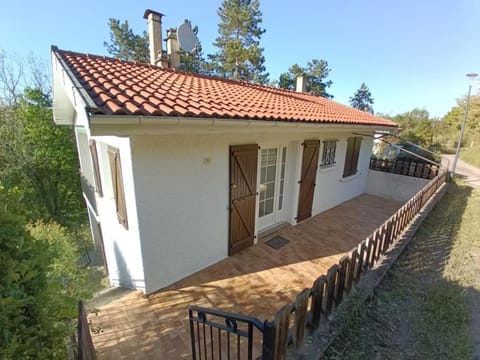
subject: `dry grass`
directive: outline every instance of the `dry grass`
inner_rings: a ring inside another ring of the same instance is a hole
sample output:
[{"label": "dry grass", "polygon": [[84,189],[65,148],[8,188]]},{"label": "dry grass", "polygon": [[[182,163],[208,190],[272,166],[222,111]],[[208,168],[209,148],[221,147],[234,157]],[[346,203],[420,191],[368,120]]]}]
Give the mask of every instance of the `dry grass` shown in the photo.
[{"label": "dry grass", "polygon": [[328,359],[471,359],[473,349],[469,337],[469,300],[472,312],[480,300],[480,229],[478,225],[480,210],[480,190],[462,185],[450,184],[448,193],[430,214],[398,261],[368,302],[358,307],[356,313],[351,316],[342,333],[336,340],[324,356]]},{"label": "dry grass", "polygon": [[477,167],[480,167],[480,155],[479,157],[480,149],[480,145],[475,146],[462,149],[460,156],[461,159],[466,162]]}]

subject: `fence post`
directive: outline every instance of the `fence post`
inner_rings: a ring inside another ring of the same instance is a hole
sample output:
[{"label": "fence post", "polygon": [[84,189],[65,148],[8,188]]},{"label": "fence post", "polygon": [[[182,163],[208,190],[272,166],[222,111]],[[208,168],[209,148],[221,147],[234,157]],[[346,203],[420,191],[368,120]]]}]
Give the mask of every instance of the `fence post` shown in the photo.
[{"label": "fence post", "polygon": [[312,325],[314,328],[318,327],[321,318],[322,308],[322,300],[324,295],[324,291],[326,279],[324,275],[323,275],[316,279],[313,285],[312,300]]},{"label": "fence post", "polygon": [[275,328],[274,337],[274,360],[286,360],[286,355],[288,343],[288,333],[290,313],[290,305],[286,305],[278,311],[275,316],[274,324]]},{"label": "fence post", "polygon": [[336,278],[338,269],[338,265],[334,265],[328,270],[326,278],[327,281],[324,296],[324,311],[327,316],[331,313],[333,304],[333,299],[335,290],[336,282]]},{"label": "fence post", "polygon": [[275,326],[273,323],[266,320],[264,322],[264,326],[262,346],[262,353],[261,360],[275,360]]},{"label": "fence post", "polygon": [[294,340],[295,348],[299,348],[303,343],[307,321],[307,309],[310,292],[310,289],[305,289],[297,295],[295,305],[294,336]]},{"label": "fence post", "polygon": [[336,297],[336,305],[338,306],[341,302],[342,301],[345,289],[346,278],[348,274],[348,266],[350,262],[350,258],[347,256],[343,256],[339,262],[339,268],[337,280],[338,282],[338,291]]}]

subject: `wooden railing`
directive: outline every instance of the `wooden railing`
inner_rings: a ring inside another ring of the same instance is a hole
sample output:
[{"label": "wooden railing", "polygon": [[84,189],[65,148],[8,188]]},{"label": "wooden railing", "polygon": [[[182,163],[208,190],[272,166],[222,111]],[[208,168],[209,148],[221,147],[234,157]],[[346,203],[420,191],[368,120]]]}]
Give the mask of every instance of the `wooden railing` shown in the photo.
[{"label": "wooden railing", "polygon": [[432,179],[438,175],[439,170],[439,166],[425,162],[419,162],[408,160],[394,160],[380,159],[373,157],[370,160],[370,169],[373,170],[392,173],[409,176],[423,178],[428,179]]},{"label": "wooden railing", "polygon": [[76,360],[96,360],[96,354],[90,331],[90,330],[84,304],[82,300],[80,300],[78,306],[78,322],[77,333]]},{"label": "wooden railing", "polygon": [[[445,181],[447,173],[441,172],[425,186],[374,232],[346,255],[341,258],[338,264],[333,265],[326,273],[315,280],[312,287],[303,290],[297,295],[294,303],[284,306],[277,312],[273,321],[262,322],[255,318],[248,318],[256,324],[264,324],[256,327],[263,334],[262,353],[262,359],[273,359],[278,360],[285,359],[288,347],[299,348],[304,342],[306,334],[318,328],[322,320],[328,321],[328,317],[366,272],[376,264],[382,256],[399,237],[438,189]],[[202,339],[206,339],[205,324],[212,326],[207,320],[205,314],[209,312],[224,319],[227,326],[221,325],[221,329],[234,334],[238,332],[236,326],[232,327],[229,319],[235,319],[241,315],[220,312],[212,309],[200,309],[203,315],[195,317],[192,312],[196,307],[190,307],[190,317],[193,359],[197,359],[197,354],[202,348]],[[207,352],[207,342],[203,344],[204,353],[203,359],[213,359],[219,357],[210,341],[211,352]],[[193,323],[203,324],[203,338],[198,327],[196,338]],[[249,334],[247,346],[250,348],[253,339]],[[230,348],[226,351],[230,355]],[[210,333],[214,334],[210,327]],[[198,358],[202,359],[201,353]],[[231,346],[229,341],[227,347]]]},{"label": "wooden railing", "polygon": [[[344,297],[369,269],[373,267],[380,258],[389,248],[392,243],[397,239],[436,191],[445,181],[445,173],[443,172],[432,180],[383,224],[368,237],[341,259],[338,264],[333,265],[325,274],[316,279],[311,288],[305,289],[297,295],[296,300],[293,304],[287,305],[278,311],[273,322],[275,333],[279,335],[275,337],[275,359],[284,359],[287,351],[287,347],[293,345],[296,349],[303,344],[306,329],[315,330],[323,318],[327,318],[335,307],[339,305]],[[290,328],[290,319],[293,315],[293,326]]]}]

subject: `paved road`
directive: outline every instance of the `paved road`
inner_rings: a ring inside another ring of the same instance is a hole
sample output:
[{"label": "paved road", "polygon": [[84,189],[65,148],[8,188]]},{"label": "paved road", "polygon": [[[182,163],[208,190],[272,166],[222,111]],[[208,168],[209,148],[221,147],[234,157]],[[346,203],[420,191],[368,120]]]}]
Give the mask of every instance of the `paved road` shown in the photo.
[{"label": "paved road", "polygon": [[[462,178],[465,182],[473,186],[480,188],[480,169],[465,162],[458,158],[456,169],[456,174]],[[450,171],[453,163],[454,155],[442,155],[442,163],[447,164],[445,163],[449,162],[449,169]]]}]

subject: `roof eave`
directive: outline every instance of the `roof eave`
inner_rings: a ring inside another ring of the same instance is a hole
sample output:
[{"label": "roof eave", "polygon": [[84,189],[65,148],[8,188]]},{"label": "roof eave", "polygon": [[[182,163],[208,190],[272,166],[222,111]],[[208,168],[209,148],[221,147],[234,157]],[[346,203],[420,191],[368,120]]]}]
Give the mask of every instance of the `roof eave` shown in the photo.
[{"label": "roof eave", "polygon": [[101,135],[119,135],[124,136],[138,134],[144,134],[148,128],[148,133],[152,133],[152,130],[156,130],[161,134],[162,130],[173,131],[180,131],[181,128],[212,129],[227,130],[229,127],[233,129],[269,129],[290,130],[297,129],[301,130],[306,129],[323,129],[344,131],[350,129],[372,131],[396,131],[397,127],[377,124],[359,124],[328,122],[310,122],[275,120],[252,120],[236,118],[229,119],[219,118],[204,118],[160,116],[126,115],[110,115],[90,114],[90,125],[92,130],[92,134]]}]

